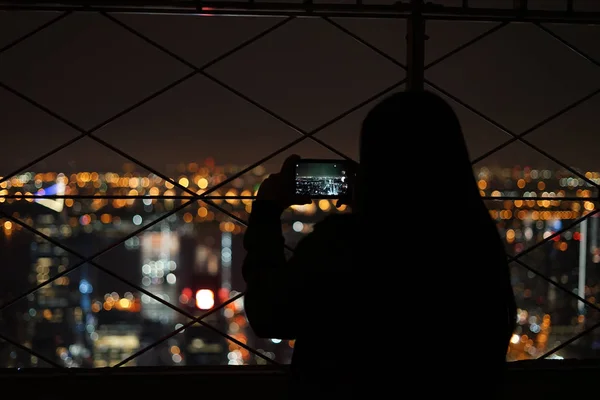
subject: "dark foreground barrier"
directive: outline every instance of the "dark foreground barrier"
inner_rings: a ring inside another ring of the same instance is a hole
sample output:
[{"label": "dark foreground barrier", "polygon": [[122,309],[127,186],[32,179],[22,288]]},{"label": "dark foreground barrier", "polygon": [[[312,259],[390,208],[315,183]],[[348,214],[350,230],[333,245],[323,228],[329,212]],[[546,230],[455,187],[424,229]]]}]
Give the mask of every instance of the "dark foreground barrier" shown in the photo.
[{"label": "dark foreground barrier", "polygon": [[[5,370],[0,373],[0,394],[2,398],[11,399],[16,397],[28,399],[37,397],[44,400],[95,399],[153,399],[161,397],[172,398],[197,398],[209,395],[214,399],[242,398],[269,400],[274,399],[285,400],[287,381],[286,374],[269,367],[218,367],[196,368],[179,367],[166,369],[156,368],[121,368],[111,373],[103,369],[58,371],[54,369],[20,370]],[[506,399],[530,398],[555,399],[580,398],[594,392],[597,380],[600,375],[600,361],[547,360],[510,363],[506,394]],[[438,378],[445,383],[452,379],[452,374]],[[399,367],[397,372],[390,371],[391,376],[401,372]],[[481,399],[488,398],[482,393]]]}]

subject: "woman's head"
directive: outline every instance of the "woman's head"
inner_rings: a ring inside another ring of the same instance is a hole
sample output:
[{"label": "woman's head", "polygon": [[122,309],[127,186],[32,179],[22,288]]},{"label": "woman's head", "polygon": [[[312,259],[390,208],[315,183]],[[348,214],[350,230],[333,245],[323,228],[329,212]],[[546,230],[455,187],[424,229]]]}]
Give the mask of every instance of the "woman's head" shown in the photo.
[{"label": "woman's head", "polygon": [[440,193],[446,190],[462,190],[475,187],[470,160],[458,118],[448,103],[438,96],[429,92],[401,92],[389,96],[378,103],[368,114],[363,122],[360,140],[360,172],[357,187],[357,202],[360,207],[367,206],[369,194],[375,197],[380,193],[388,195],[390,188],[403,190],[420,191],[431,194]]}]

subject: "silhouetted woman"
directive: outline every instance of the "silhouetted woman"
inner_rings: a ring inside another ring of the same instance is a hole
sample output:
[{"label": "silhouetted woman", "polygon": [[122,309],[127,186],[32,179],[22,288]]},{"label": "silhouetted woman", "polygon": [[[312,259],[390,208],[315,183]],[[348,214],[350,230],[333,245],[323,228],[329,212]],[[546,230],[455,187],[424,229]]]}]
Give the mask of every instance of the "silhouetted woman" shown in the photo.
[{"label": "silhouetted woman", "polygon": [[261,186],[254,203],[245,240],[247,254],[243,271],[247,286],[245,305],[250,324],[260,338],[296,339],[292,363],[293,393],[297,398],[327,394],[340,398],[378,397],[392,390],[402,393],[491,398],[501,390],[506,353],[515,322],[516,309],[504,247],[478,189],[459,122],[451,107],[436,95],[426,92],[405,92],[389,96],[374,107],[364,120],[361,134],[359,171],[351,214],[330,215],[314,226],[314,230],[299,243],[292,258],[285,261],[280,216],[288,206],[307,201],[293,197],[293,174],[294,156],[286,160],[280,173],[271,175]]}]

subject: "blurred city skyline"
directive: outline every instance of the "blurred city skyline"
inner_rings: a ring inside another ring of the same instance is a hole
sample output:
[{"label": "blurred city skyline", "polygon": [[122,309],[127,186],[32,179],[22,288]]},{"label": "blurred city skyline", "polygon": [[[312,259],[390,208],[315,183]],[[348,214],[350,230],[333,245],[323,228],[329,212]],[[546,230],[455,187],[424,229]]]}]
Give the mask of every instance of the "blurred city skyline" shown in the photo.
[{"label": "blurred city skyline", "polygon": [[[146,97],[191,73],[192,68],[155,48],[102,15],[78,13],[69,16],[0,55],[0,147],[0,246],[5,279],[0,282],[0,304],[10,304],[0,311],[0,333],[11,341],[0,340],[0,367],[66,366],[73,367],[266,364],[268,359],[288,364],[295,341],[257,338],[248,325],[241,298],[218,308],[245,289],[240,267],[245,255],[242,238],[253,200],[237,198],[193,201],[184,209],[181,190],[152,173],[152,168],[196,194],[211,188],[297,138],[301,134],[241,97],[245,96],[307,133],[405,77],[401,64],[406,64],[405,20],[338,19],[296,19],[207,69],[208,76],[195,76],[93,133],[98,140],[82,139],[44,160],[28,166],[31,160],[97,126]],[[526,197],[486,201],[511,261],[512,282],[518,305],[517,327],[507,357],[510,361],[539,358],[600,321],[600,224],[594,186],[524,144],[516,142],[473,165],[480,193],[487,197]],[[518,135],[600,87],[600,69],[535,26],[513,23],[428,70],[425,78]],[[250,38],[283,21],[279,18],[250,18],[111,15],[199,68]],[[599,183],[597,118],[600,96],[595,97],[527,136],[529,142]],[[223,186],[213,195],[251,196],[263,178],[292,153],[308,158],[337,158],[341,156],[308,139]],[[427,22],[426,65],[495,26],[491,23],[432,22]],[[473,160],[512,137],[447,97],[460,119]],[[327,214],[347,211],[335,208],[332,201],[323,199],[284,212],[282,229],[288,251]],[[452,177],[451,167],[435,163],[437,132],[431,132],[431,147],[410,153],[433,168],[403,158],[400,188],[418,191],[436,182],[433,176],[411,176],[433,172]],[[314,136],[351,158],[357,159],[360,124],[375,100]],[[0,12],[0,48],[58,16],[54,13]],[[595,59],[600,59],[600,28],[592,26],[547,25],[554,32]],[[597,330],[557,351],[556,358],[599,357],[600,337]],[[198,315],[217,310],[206,322],[229,338],[198,326],[188,327],[130,363],[131,358]],[[432,225],[431,246],[435,249],[436,232],[462,222],[460,216],[442,208],[439,225]],[[72,195],[70,199],[44,202],[19,195],[44,192]],[[347,30],[390,55],[393,62],[366,47],[341,30]],[[14,94],[20,93],[59,115],[56,119]],[[472,1],[471,5],[512,6],[512,0]],[[401,147],[411,148],[410,132],[398,132]],[[5,176],[26,164],[27,176]],[[128,158],[98,143],[102,140],[132,158]],[[468,238],[456,238],[455,247],[469,246]],[[484,279],[473,288],[485,295]],[[598,2],[576,2],[600,9]],[[435,2],[460,6],[458,0]],[[33,356],[14,344],[34,350]],[[529,1],[534,9],[544,1]]]},{"label": "blurred city skyline", "polygon": [[[189,206],[179,209],[187,200],[180,198],[119,199],[109,196],[173,196],[173,186],[156,176],[86,172],[67,176],[51,173],[28,175],[0,184],[0,197],[45,189],[52,195],[55,182],[67,187],[60,190],[72,196],[57,207],[9,197],[1,204],[5,218],[0,220],[0,240],[6,277],[0,283],[0,303],[9,302],[8,308],[0,311],[0,333],[35,351],[43,360],[0,341],[0,367],[48,367],[48,361],[69,367],[213,365],[265,364],[265,357],[287,364],[295,342],[257,338],[248,327],[241,300],[230,304],[207,320],[211,326],[258,350],[262,357],[199,326],[172,337],[130,363],[131,357],[189,321],[191,315],[200,315],[245,290],[241,274],[243,225],[230,216],[246,220],[252,208],[252,199],[214,199],[217,207],[193,200]],[[600,283],[597,267],[600,262],[600,226],[591,186],[564,170],[505,169],[501,170],[482,168],[475,171],[482,196],[524,196],[524,200],[487,201],[509,256],[520,257],[520,262],[511,263],[514,289],[519,305],[518,325],[507,357],[511,361],[536,358],[598,322]],[[286,245],[291,248],[312,229],[313,224],[328,214],[346,211],[333,207],[333,201],[323,199],[306,206],[295,207],[284,213],[282,220]],[[188,165],[188,172],[178,175],[178,183],[193,191],[217,185],[233,172],[222,166]],[[596,332],[558,352],[552,357],[596,357],[600,340]],[[264,167],[223,187],[220,194],[248,196],[265,175]],[[44,286],[13,303],[14,297],[36,285]],[[530,271],[529,267],[557,283],[556,287]],[[572,293],[580,293],[587,303],[578,302]],[[600,174],[587,174],[588,179],[599,181]],[[94,256],[92,261],[82,263],[81,258]],[[440,224],[449,225],[442,214]],[[152,296],[162,299],[165,303],[159,304]],[[210,297],[198,297],[208,290]],[[592,214],[581,223],[582,215]]]}]

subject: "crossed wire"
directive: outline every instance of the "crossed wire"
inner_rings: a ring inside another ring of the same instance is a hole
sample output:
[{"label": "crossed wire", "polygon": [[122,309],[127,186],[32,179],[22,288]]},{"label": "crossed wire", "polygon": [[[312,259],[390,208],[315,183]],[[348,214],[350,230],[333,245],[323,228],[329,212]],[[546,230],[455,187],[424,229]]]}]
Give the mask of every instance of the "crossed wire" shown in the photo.
[{"label": "crossed wire", "polygon": [[[45,286],[85,264],[89,263],[104,272],[118,279],[162,304],[178,312],[192,320],[190,326],[195,323],[199,323],[203,326],[216,332],[239,346],[268,361],[277,365],[280,364],[236,339],[204,322],[203,320],[209,313],[197,317],[175,306],[156,295],[123,278],[92,260],[118,246],[130,238],[135,236],[174,214],[194,201],[189,200],[141,228],[136,230],[107,248],[89,257],[84,256],[53,239],[32,227],[0,210],[0,215],[6,218],[41,237],[56,246],[74,255],[82,260],[48,280],[0,306],[1,311]],[[96,139],[91,133],[120,117],[187,79],[191,78],[192,74],[188,74],[183,78],[151,95],[108,120],[87,131],[81,128],[17,91],[0,82],[0,86],[44,111],[82,133],[79,136],[52,150],[33,162],[8,175],[8,179],[42,160],[86,136]],[[286,19],[257,35],[228,52],[207,64],[202,68],[207,68],[212,65],[262,37],[287,23],[291,19]],[[66,17],[70,13],[65,13],[1,49],[5,51],[21,42]],[[56,367],[62,367],[34,350],[28,349],[31,354]],[[230,299],[211,311],[210,314],[219,310],[241,296],[240,295]],[[148,169],[158,176],[180,187],[178,183],[152,169]],[[25,347],[1,334],[1,338],[20,348]],[[230,178],[206,191],[213,191],[234,179]],[[119,150],[99,138],[100,143],[122,154]],[[193,74],[202,73],[202,69],[195,69]],[[145,347],[144,351],[151,350]],[[3,178],[0,182],[7,179]]]},{"label": "crossed wire", "polygon": [[[387,88],[310,132],[303,130],[250,98],[209,74],[204,70],[291,21],[293,16],[282,21],[201,67],[197,67],[107,13],[100,13],[104,16],[133,34],[191,68],[193,71],[89,130],[85,130],[0,81],[0,86],[78,131],[80,135],[41,156],[24,166],[0,179],[0,183],[20,173],[44,159],[84,137],[89,137],[146,169],[177,187],[187,192],[190,196],[181,196],[188,201],[127,236],[98,254],[88,258],[79,254],[19,220],[0,211],[7,218],[83,260],[23,295],[1,306],[0,311],[60,277],[84,264],[89,263],[163,304],[188,317],[191,321],[160,340],[122,361],[115,366],[121,366],[192,325],[199,323],[215,331],[256,355],[274,364],[279,364],[226,334],[203,322],[204,318],[244,295],[241,293],[212,310],[198,317],[189,314],[99,265],[92,260],[132,237],[144,231],[195,201],[200,200],[221,211],[240,224],[246,225],[245,221],[213,203],[209,194],[249,171],[302,141],[309,138],[343,158],[355,161],[314,136],[317,133],[369,103],[404,84],[404,79]],[[201,194],[196,193],[95,136],[94,132],[197,74],[202,75],[255,106],[291,128],[299,132],[302,136]],[[426,79],[427,84],[513,137],[508,141],[477,159],[474,164],[515,141],[521,141],[597,188],[597,184],[522,138],[523,137],[596,95],[600,89],[591,93],[522,133],[517,135]],[[589,306],[600,311],[600,308],[563,287],[532,268],[521,262],[519,258],[598,212],[597,210],[588,214],[542,241],[513,257],[509,257],[509,261],[518,263]],[[425,66],[428,69],[506,26],[506,22],[498,25],[467,42]],[[323,19],[359,42],[405,70],[406,66],[395,59],[325,16]],[[66,17],[71,12],[66,12],[6,46],[0,49],[0,53],[5,51]],[[598,63],[541,25],[535,24],[580,55],[598,65]],[[0,337],[25,350],[54,366],[61,366],[23,346],[0,335]],[[597,327],[595,325],[558,347],[562,348]],[[253,198],[253,196],[211,196],[215,198]],[[560,349],[556,348],[541,358],[543,358]],[[173,199],[179,196],[164,196]],[[57,198],[61,196],[43,196]],[[64,196],[70,198],[77,196]]]},{"label": "crossed wire", "polygon": [[[465,108],[472,112],[497,128],[513,137],[472,161],[473,165],[496,152],[517,141],[521,142],[572,173],[598,190],[600,185],[545,151],[524,138],[524,137],[537,130],[551,121],[565,114],[580,105],[592,99],[600,92],[600,88],[596,89],[545,119],[519,134],[513,132],[455,96],[436,85],[426,80],[427,84]],[[596,310],[600,310],[598,306],[588,301],[583,301],[582,296],[574,293],[525,263],[513,257],[509,257],[509,261],[514,262],[527,269],[564,292],[569,294]],[[600,63],[571,43],[567,41],[548,28],[536,22],[534,25],[584,59],[599,67]],[[569,345],[600,327],[600,321],[540,356],[539,359],[544,359]],[[598,210],[585,215],[569,225],[567,229],[563,229],[546,238],[540,243],[544,244],[582,222],[597,214]],[[596,193],[595,198],[588,198],[587,201],[598,202],[600,193]]]},{"label": "crossed wire", "polygon": [[[426,79],[427,84],[485,120],[512,137],[512,138],[472,161],[475,164],[516,141],[520,141],[598,189],[600,185],[545,151],[524,139],[524,137],[563,115],[594,97],[600,92],[600,88],[596,89],[583,97],[575,101],[519,134],[516,134],[499,123],[493,120],[450,93],[444,90]],[[598,212],[593,212],[585,215],[569,225],[561,231],[530,247],[530,250],[509,258],[510,262],[515,262],[534,273],[563,291],[570,294],[582,302],[600,312],[600,307],[569,290],[520,260],[521,257],[546,243],[562,233],[576,226]],[[507,22],[503,22],[486,31],[441,57],[426,65],[424,69],[427,70],[462,50],[509,25]],[[395,59],[327,17],[322,18],[332,25],[385,58],[389,60],[393,60],[395,64],[407,71],[407,67],[400,63]],[[535,25],[579,55],[598,66],[600,65],[597,61],[537,22]],[[600,326],[600,322],[551,350],[540,358],[543,359],[565,347],[582,336]],[[110,19],[149,43],[173,56],[172,53],[113,17],[105,14]],[[250,99],[240,94],[240,96],[276,118],[289,125],[287,121],[282,120],[269,110]],[[317,142],[347,159],[352,160],[322,142]],[[230,87],[226,86],[220,81],[213,79],[218,84],[233,91]],[[238,222],[242,222],[239,218],[235,218]]]},{"label": "crossed wire", "polygon": [[[21,221],[0,210],[1,215],[68,252],[82,259],[81,261],[21,295],[1,305],[0,311],[22,299],[30,294],[81,266],[88,263],[129,285],[162,304],[192,319],[186,326],[198,323],[220,334],[234,343],[271,363],[280,366],[280,364],[232,337],[201,321],[209,314],[196,317],[184,311],[146,290],[128,281],[92,261],[96,258],[179,211],[194,201],[203,199],[210,193],[225,185],[305,139],[310,138],[344,158],[351,159],[319,139],[312,137],[317,133],[379,97],[402,85],[403,80],[385,89],[310,132],[306,132],[239,92],[205,72],[207,68],[270,33],[294,19],[293,17],[288,18],[257,35],[200,68],[188,62],[107,14],[101,14],[163,51],[191,67],[194,71],[131,106],[102,123],[88,130],[82,128],[4,83],[0,82],[1,87],[78,131],[80,135],[55,148],[15,171],[0,179],[0,183],[22,172],[46,158],[85,137],[90,138],[141,166],[168,182],[190,194],[185,202],[169,212],[90,257],[85,257]],[[130,156],[103,140],[92,134],[101,128],[197,74],[202,74],[210,79],[301,133],[301,137],[235,174],[199,195],[170,178]],[[6,46],[0,50],[5,51],[64,18],[70,13],[66,12]],[[1,338],[43,360],[56,367],[62,367],[40,354],[17,343],[1,334]],[[181,328],[116,365],[120,366],[185,329]],[[203,201],[242,224],[247,223],[209,200]],[[210,311],[215,312],[243,295],[243,293]]]},{"label": "crossed wire", "polygon": [[[19,173],[82,138],[87,136],[134,162],[158,176],[190,194],[192,196],[186,196],[189,201],[142,228],[135,231],[120,241],[109,247],[104,251],[87,258],[67,248],[61,244],[17,219],[2,212],[5,217],[69,252],[83,260],[65,271],[15,299],[11,300],[0,307],[0,311],[55,280],[79,267],[87,262],[117,278],[121,277],[92,261],[100,255],[182,209],[193,201],[190,197],[199,199],[245,173],[247,171],[241,171],[227,180],[199,195],[175,181],[132,157],[106,142],[93,135],[95,131],[141,105],[174,86],[172,84],[145,99],[105,122],[87,131],[78,126],[17,91],[0,82],[1,86],[33,105],[39,108],[73,128],[81,132],[79,136],[49,152],[4,178],[1,182]],[[266,112],[292,128],[300,132],[303,136],[296,141],[289,144],[289,148],[303,139],[310,138],[346,159],[351,159],[320,140],[311,136],[359,108],[388,92],[401,85],[404,79],[365,101],[333,120],[310,132],[306,132],[244,95],[203,71],[220,60],[289,22],[292,18],[287,19],[239,46],[235,49],[199,68],[176,55],[145,36],[134,30],[108,14],[103,13],[104,16],[159,49],[170,55],[193,69],[194,73],[202,74]],[[66,17],[70,13],[64,13],[2,49],[3,52]],[[154,299],[180,312],[178,308],[130,282],[125,282]],[[210,202],[209,204],[223,212],[241,224],[247,224],[243,220]],[[177,333],[178,331],[142,350],[146,351]],[[198,318],[184,314],[193,320],[189,323],[201,322],[205,315]],[[117,365],[122,365],[142,353],[138,352]],[[223,335],[239,345],[242,343],[224,334]],[[265,161],[262,160],[246,169],[249,170]],[[276,154],[269,155],[266,159],[273,158]],[[192,74],[187,74],[184,78],[189,79]],[[285,151],[285,147],[278,152]],[[177,84],[184,81],[180,79]]]},{"label": "crossed wire", "polygon": [[[27,199],[76,199],[87,200],[91,199],[102,200],[119,199],[138,200],[142,199],[165,200],[186,200],[190,199],[191,195],[123,195],[119,194],[97,195],[88,194],[64,195],[28,194],[9,194],[5,195],[0,195],[0,199],[22,200]],[[564,201],[595,201],[591,198],[582,196],[570,196],[542,198],[518,196],[480,196],[484,200],[496,201],[509,200],[541,200]],[[216,196],[208,195],[203,199],[218,200],[255,200],[257,196],[227,195],[220,195]],[[421,198],[431,198],[437,196],[424,196]]]}]

